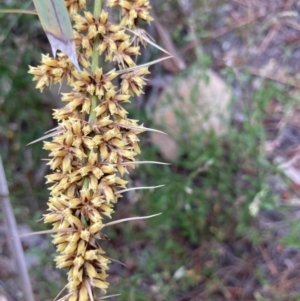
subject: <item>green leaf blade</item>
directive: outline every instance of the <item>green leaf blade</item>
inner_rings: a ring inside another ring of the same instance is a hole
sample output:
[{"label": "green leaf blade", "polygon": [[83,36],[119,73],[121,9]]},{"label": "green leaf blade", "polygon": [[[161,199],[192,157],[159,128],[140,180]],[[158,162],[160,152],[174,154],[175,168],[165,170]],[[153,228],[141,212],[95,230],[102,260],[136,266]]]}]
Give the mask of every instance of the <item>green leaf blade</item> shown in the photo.
[{"label": "green leaf blade", "polygon": [[65,5],[64,0],[33,0],[35,6],[40,20],[43,28],[47,36],[52,48],[53,56],[57,56],[56,55],[57,50],[64,52],[70,59],[77,69],[80,69],[77,58],[72,27],[69,15],[67,9]]}]

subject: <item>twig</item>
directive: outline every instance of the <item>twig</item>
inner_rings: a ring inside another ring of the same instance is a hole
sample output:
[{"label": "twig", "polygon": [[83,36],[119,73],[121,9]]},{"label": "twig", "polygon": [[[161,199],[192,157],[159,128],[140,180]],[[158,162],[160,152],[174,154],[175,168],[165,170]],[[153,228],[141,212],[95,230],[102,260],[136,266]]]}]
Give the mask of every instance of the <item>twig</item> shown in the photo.
[{"label": "twig", "polygon": [[[244,20],[239,22],[235,22],[231,25],[227,27],[217,30],[209,32],[206,37],[202,37],[202,40],[208,40],[220,38],[222,36],[240,28],[244,26],[246,26],[263,17],[265,17],[265,13],[258,13],[258,14],[251,17],[249,17]],[[186,44],[181,50],[181,54],[184,54],[197,46],[197,42],[193,39],[192,41]]]},{"label": "twig", "polygon": [[281,25],[280,23],[276,23],[273,28],[269,31],[267,35],[264,39],[259,48],[256,54],[259,55],[261,55],[269,46],[272,42],[276,36],[278,32],[279,28],[280,30]]},{"label": "twig", "polygon": [[261,69],[253,67],[248,67],[250,68],[246,70],[249,70],[251,74],[257,76],[275,81],[285,85],[288,85],[293,87],[300,88],[300,81],[292,78],[289,78],[283,75],[277,75],[273,72],[272,74],[267,74]]},{"label": "twig", "polygon": [[290,19],[285,19],[284,21],[283,19],[283,23],[288,26],[298,31],[300,31],[300,23],[299,25],[296,21],[288,20]]},{"label": "twig", "polygon": [[159,36],[163,44],[165,49],[173,56],[169,62],[170,65],[172,63],[174,70],[169,70],[175,72],[173,73],[177,73],[185,69],[186,69],[186,65],[183,59],[178,52],[175,47],[172,41],[168,32],[164,27],[158,20],[158,18],[154,18],[156,19],[154,23]]},{"label": "twig", "polygon": [[276,276],[278,275],[278,271],[276,267],[272,261],[271,260],[269,255],[266,250],[266,249],[261,246],[259,246],[259,249],[269,269],[272,275],[272,276]]},{"label": "twig", "polygon": [[226,34],[237,29],[247,25],[263,17],[265,17],[265,14],[263,13],[258,13],[258,14],[251,17],[246,18],[245,20],[238,23],[232,24],[231,26],[223,28],[220,30],[213,32],[210,34],[209,34],[207,38],[211,39],[215,39],[221,37],[221,36]]},{"label": "twig", "polygon": [[[24,294],[24,300],[29,301],[35,301],[27,269],[24,255],[23,250],[20,239],[18,237],[17,225],[9,198],[9,193],[5,175],[1,155],[0,157],[0,201],[4,219],[6,226],[9,239],[7,240],[10,242],[11,246],[17,265],[20,283]],[[9,238],[16,237],[16,239],[12,240]]]}]

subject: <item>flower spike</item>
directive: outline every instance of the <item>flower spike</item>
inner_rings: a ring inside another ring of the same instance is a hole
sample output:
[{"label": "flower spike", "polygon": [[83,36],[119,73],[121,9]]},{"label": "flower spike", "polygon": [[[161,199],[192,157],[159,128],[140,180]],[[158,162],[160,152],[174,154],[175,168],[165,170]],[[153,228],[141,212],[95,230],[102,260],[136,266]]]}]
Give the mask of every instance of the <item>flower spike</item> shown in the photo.
[{"label": "flower spike", "polygon": [[[139,164],[157,164],[168,165],[167,163],[148,161],[139,161],[135,158],[140,154],[139,135],[146,131],[163,132],[140,125],[137,120],[130,119],[124,105],[131,101],[133,96],[138,96],[142,94],[147,83],[148,67],[172,57],[169,53],[159,46],[155,42],[144,30],[138,27],[139,20],[151,23],[149,0],[106,0],[107,6],[102,5],[102,0],[94,0],[94,12],[87,11],[86,0],[63,0],[73,23],[75,47],[80,68],[76,68],[66,54],[58,53],[55,59],[48,54],[42,56],[40,65],[30,68],[29,72],[37,83],[36,88],[42,90],[55,84],[66,83],[70,88],[68,93],[60,93],[64,106],[54,110],[53,115],[58,125],[30,144],[45,140],[43,148],[48,152],[49,159],[45,160],[51,171],[46,177],[50,193],[47,212],[43,217],[44,222],[52,224],[52,229],[31,234],[51,234],[58,254],[55,259],[56,267],[67,269],[67,284],[54,301],[100,301],[114,296],[97,297],[97,290],[104,296],[109,285],[107,281],[109,264],[113,260],[106,256],[100,245],[108,237],[101,231],[106,227],[129,221],[152,218],[160,214],[142,217],[133,217],[106,222],[106,218],[111,218],[116,204],[124,192],[141,189],[153,189],[163,186],[127,188],[127,182],[123,175]],[[140,65],[135,62],[141,53],[140,43],[145,47],[148,43],[169,56]],[[99,65],[101,55],[108,66]],[[63,297],[59,297],[65,288],[69,292]],[[112,22],[117,15],[121,16],[119,22]],[[111,65],[110,71],[104,72]]]}]

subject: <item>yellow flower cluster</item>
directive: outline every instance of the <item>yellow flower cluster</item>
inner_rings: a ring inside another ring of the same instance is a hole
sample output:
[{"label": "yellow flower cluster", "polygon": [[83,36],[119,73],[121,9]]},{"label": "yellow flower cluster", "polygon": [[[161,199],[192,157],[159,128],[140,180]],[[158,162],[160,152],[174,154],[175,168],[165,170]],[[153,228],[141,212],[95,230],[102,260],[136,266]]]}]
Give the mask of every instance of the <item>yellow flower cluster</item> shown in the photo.
[{"label": "yellow flower cluster", "polygon": [[[55,260],[58,268],[68,268],[68,294],[59,300],[70,301],[91,301],[96,299],[94,287],[104,291],[108,286],[106,273],[109,262],[99,244],[104,235],[100,232],[105,225],[104,218],[111,217],[114,205],[126,187],[127,182],[123,178],[129,167],[134,168],[136,155],[140,152],[138,135],[145,129],[138,125],[137,121],[127,118],[127,112],[123,107],[123,103],[129,102],[131,96],[140,95],[145,84],[144,76],[148,73],[148,69],[137,67],[134,58],[139,55],[139,46],[132,45],[135,39],[132,29],[137,29],[137,20],[141,19],[148,22],[152,20],[149,14],[149,1],[141,0],[129,1],[108,0],[108,6],[120,9],[122,19],[118,25],[111,22],[107,11],[102,10],[98,16],[86,11],[80,11],[86,7],[85,0],[66,0],[65,2],[74,22],[75,36],[78,58],[82,71],[77,70],[63,53],[58,54],[56,58],[52,58],[48,55],[42,55],[41,65],[30,68],[29,73],[33,74],[38,89],[42,90],[49,85],[66,81],[71,88],[71,92],[62,94],[62,101],[67,103],[64,107],[54,110],[53,116],[58,122],[58,126],[50,135],[53,141],[44,143],[44,149],[50,151],[49,165],[52,171],[47,177],[47,183],[51,183],[48,214],[44,215],[44,222],[53,224],[54,231],[53,242],[57,247],[58,255]],[[102,54],[113,68],[108,73],[94,64]],[[126,27],[130,29],[126,34]]]},{"label": "yellow flower cluster", "polygon": [[126,26],[129,28],[134,28],[138,19],[141,19],[149,23],[154,19],[151,17],[149,12],[151,8],[149,4],[149,1],[143,0],[125,1],[127,0],[108,0],[108,6],[112,7],[119,6],[122,8],[122,19],[120,25],[122,26]]},{"label": "yellow flower cluster", "polygon": [[65,4],[67,8],[70,13],[70,14],[74,14],[78,12],[79,9],[86,9],[86,0],[65,0]]}]

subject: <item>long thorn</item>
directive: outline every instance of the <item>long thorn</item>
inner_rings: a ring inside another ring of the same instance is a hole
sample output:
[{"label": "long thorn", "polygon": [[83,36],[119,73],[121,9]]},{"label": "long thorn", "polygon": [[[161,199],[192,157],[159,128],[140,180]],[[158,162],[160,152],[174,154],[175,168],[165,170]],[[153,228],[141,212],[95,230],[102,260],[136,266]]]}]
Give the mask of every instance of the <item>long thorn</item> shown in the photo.
[{"label": "long thorn", "polygon": [[68,294],[61,298],[62,299],[56,300],[59,301],[65,301],[66,299],[67,298],[73,294],[73,292],[72,292]]},{"label": "long thorn", "polygon": [[67,286],[66,284],[63,288],[58,294],[53,301],[57,301],[57,300],[62,293],[67,287]]},{"label": "long thorn", "polygon": [[124,266],[127,267],[127,265],[119,261],[109,257],[105,257],[108,259],[114,262],[119,263],[119,264]]},{"label": "long thorn", "polygon": [[52,133],[50,133],[46,135],[31,142],[27,144],[27,146],[31,145],[40,141],[42,141],[48,138],[53,137],[60,134],[64,132],[64,130],[62,130]]},{"label": "long thorn", "polygon": [[[68,228],[66,229],[56,229],[41,231],[29,233],[17,236],[21,238],[24,237],[36,235],[49,234],[63,232],[72,232],[76,230]],[[13,237],[10,239],[14,239],[17,237]]]},{"label": "long thorn", "polygon": [[52,129],[45,132],[44,134],[46,134],[54,131],[58,129],[60,127],[56,127]]},{"label": "long thorn", "polygon": [[118,74],[122,74],[136,70],[140,69],[141,68],[147,67],[154,64],[158,63],[167,59],[173,58],[173,56],[166,56],[168,57],[164,57],[147,63],[133,67],[131,67],[129,68],[116,71]]},{"label": "long thorn", "polygon": [[102,301],[102,300],[114,297],[121,296],[121,294],[114,294],[116,295],[111,295],[103,297],[100,298],[102,299],[97,299],[94,301]]},{"label": "long thorn", "polygon": [[163,213],[159,213],[154,215],[143,217],[135,217],[122,219],[108,223],[103,225],[103,228],[109,226],[120,223],[133,220],[137,220],[148,219],[162,214]]},{"label": "long thorn", "polygon": [[145,36],[144,36],[137,32],[129,29],[129,28],[124,27],[124,29],[125,29],[130,32],[144,40],[148,43],[155,47],[156,48],[169,55],[169,56],[173,56],[170,53],[155,43]]},{"label": "long thorn", "polygon": [[121,127],[122,127],[135,130],[135,129],[137,130],[146,131],[150,131],[160,133],[166,135],[167,135],[166,133],[159,130],[154,129],[150,128],[143,127],[139,126],[136,127],[132,126],[119,123],[114,123],[116,124]]},{"label": "long thorn", "polygon": [[124,162],[119,164],[124,166],[128,165],[135,164],[151,164],[166,165],[171,165],[171,163],[160,162],[156,161],[135,161],[133,162]]},{"label": "long thorn", "polygon": [[156,186],[142,187],[134,187],[130,188],[117,191],[114,193],[117,194],[122,193],[135,190],[151,189],[154,189],[159,188],[164,186],[166,185],[158,185],[160,186]]},{"label": "long thorn", "polygon": [[94,301],[94,299],[90,283],[88,283],[90,282],[86,280],[85,283],[84,283],[87,289],[90,300],[90,301]]}]

